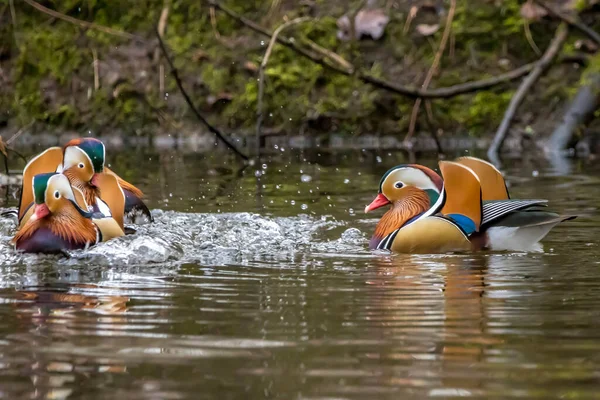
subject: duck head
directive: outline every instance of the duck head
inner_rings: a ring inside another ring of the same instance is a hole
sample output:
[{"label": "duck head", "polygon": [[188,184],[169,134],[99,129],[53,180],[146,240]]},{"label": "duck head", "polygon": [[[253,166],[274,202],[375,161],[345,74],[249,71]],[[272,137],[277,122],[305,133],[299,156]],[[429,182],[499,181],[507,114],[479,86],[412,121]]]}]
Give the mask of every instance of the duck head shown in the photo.
[{"label": "duck head", "polygon": [[87,206],[80,191],[72,188],[67,177],[59,173],[36,174],[32,183],[34,195],[33,212],[31,216],[13,238],[13,242],[18,250],[33,252],[53,253],[68,249],[82,248],[97,242],[98,238],[97,231],[91,219],[92,214],[85,210]]},{"label": "duck head", "polygon": [[68,179],[65,175],[58,173],[37,174],[33,180],[34,202],[34,212],[29,221],[40,220],[50,216],[57,216],[67,213],[73,209],[86,218],[92,215],[82,208],[77,204],[88,205],[78,191],[77,196],[72,188]]},{"label": "duck head", "polygon": [[377,226],[370,244],[370,248],[376,248],[378,243],[390,233],[404,225],[411,220],[430,211],[434,212],[441,205],[443,198],[443,182],[440,176],[432,170],[420,165],[408,164],[394,167],[384,174],[379,185],[379,193],[375,198],[365,209],[366,213],[387,205],[392,206],[382,217]]},{"label": "duck head", "polygon": [[95,204],[95,199],[99,194],[95,179],[99,173],[103,173],[105,160],[105,146],[100,140],[93,138],[81,138],[69,141],[64,148],[63,163],[61,172],[68,177],[72,185],[82,191],[88,204],[92,205]]}]

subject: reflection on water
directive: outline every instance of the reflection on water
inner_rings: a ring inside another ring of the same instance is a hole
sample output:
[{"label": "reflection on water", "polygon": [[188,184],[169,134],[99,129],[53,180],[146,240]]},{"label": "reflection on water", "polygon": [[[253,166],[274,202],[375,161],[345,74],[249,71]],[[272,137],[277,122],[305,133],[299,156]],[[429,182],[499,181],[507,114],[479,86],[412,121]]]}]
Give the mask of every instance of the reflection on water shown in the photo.
[{"label": "reflection on water", "polygon": [[188,399],[216,398],[385,399],[439,397],[513,398],[595,398],[599,381],[600,353],[600,282],[597,201],[600,189],[597,166],[571,161],[568,175],[537,160],[516,161],[506,170],[513,197],[548,197],[553,208],[564,213],[578,213],[582,218],[559,226],[547,237],[544,254],[406,255],[371,254],[365,247],[376,220],[359,212],[375,194],[380,175],[391,166],[403,162],[402,155],[357,152],[350,154],[310,154],[268,161],[240,172],[230,160],[202,159],[176,153],[146,154],[137,158],[119,153],[111,159],[115,169],[134,182],[141,182],[156,215],[156,224],[139,226],[138,233],[66,258],[28,256],[13,254],[8,243],[15,222],[0,219],[0,399]]}]

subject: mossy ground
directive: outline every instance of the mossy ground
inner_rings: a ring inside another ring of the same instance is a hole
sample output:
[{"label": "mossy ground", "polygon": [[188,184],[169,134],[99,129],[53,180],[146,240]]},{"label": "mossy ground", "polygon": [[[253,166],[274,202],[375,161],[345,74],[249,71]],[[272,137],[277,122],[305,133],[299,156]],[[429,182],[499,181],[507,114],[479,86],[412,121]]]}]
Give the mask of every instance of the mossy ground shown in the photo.
[{"label": "mossy ground", "polygon": [[[116,129],[129,135],[142,135],[160,131],[184,132],[198,125],[179,93],[158,48],[153,32],[164,6],[170,8],[165,37],[188,91],[197,105],[216,126],[240,132],[252,132],[256,119],[258,66],[265,52],[268,39],[257,35],[219,11],[211,21],[208,1],[170,0],[131,0],[119,2],[104,0],[49,0],[41,2],[44,6],[72,17],[136,34],[145,39],[140,43],[69,23],[39,12],[24,2],[15,2],[16,22],[12,17],[8,0],[0,1],[0,123],[19,127],[35,120],[39,126],[103,133]],[[353,77],[340,75],[281,46],[275,46],[266,70],[265,95],[265,130],[316,133],[335,131],[349,134],[374,133],[405,135],[414,101],[364,84]],[[302,43],[309,41],[336,52],[359,68],[398,84],[419,86],[427,73],[441,37],[446,16],[421,11],[406,32],[404,26],[409,7],[406,1],[381,1],[391,18],[383,40],[342,42],[337,39],[336,19],[361,2],[333,2],[315,0],[312,11],[315,19],[282,33]],[[493,76],[539,58],[525,37],[525,22],[519,14],[521,1],[492,2],[459,0],[452,28],[453,38],[431,87],[442,87]],[[518,82],[512,82],[478,93],[430,101],[430,122],[423,106],[417,129],[424,130],[432,128],[447,132],[481,135],[496,128]],[[572,63],[554,66],[538,84],[521,108],[517,124],[539,126],[543,131],[583,77]],[[307,13],[307,8],[292,0],[262,1],[222,0],[227,6],[272,30],[285,20]],[[528,26],[537,45],[543,51],[551,40],[557,24],[549,19]],[[431,37],[421,37],[414,28],[420,23],[440,23],[443,27]],[[580,37],[574,32],[562,53],[575,52],[574,42]],[[95,89],[94,54],[97,58],[99,87]],[[160,91],[160,72],[164,71],[164,92]],[[598,68],[599,61],[594,57],[589,68]]]}]

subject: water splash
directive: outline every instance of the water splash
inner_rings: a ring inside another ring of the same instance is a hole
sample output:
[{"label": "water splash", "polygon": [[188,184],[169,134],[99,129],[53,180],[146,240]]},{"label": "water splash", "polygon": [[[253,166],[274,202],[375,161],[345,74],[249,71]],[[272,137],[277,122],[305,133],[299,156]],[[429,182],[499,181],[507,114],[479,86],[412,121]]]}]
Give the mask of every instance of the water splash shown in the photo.
[{"label": "water splash", "polygon": [[305,215],[293,217],[271,217],[250,213],[201,214],[154,210],[155,223],[135,226],[137,233],[96,245],[86,251],[76,251],[69,253],[70,257],[63,257],[21,254],[14,251],[10,240],[16,227],[14,220],[0,220],[0,233],[2,237],[0,244],[0,265],[35,264],[41,259],[56,260],[60,265],[73,266],[105,266],[198,263],[202,265],[239,263],[246,264],[252,261],[293,259],[297,254],[324,253],[360,253],[365,251],[367,241],[364,234],[357,228],[348,228],[346,222],[340,222],[329,216],[316,217]]}]

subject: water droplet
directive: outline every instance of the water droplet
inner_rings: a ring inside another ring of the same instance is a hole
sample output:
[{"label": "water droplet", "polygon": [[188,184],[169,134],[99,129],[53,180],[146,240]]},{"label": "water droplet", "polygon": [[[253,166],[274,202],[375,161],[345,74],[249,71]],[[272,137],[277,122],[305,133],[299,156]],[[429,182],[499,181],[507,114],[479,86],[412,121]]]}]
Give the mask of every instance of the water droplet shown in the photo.
[{"label": "water droplet", "polygon": [[171,193],[169,193],[169,197],[173,197],[173,194]]},{"label": "water droplet", "polygon": [[263,171],[259,170],[256,170],[255,173],[255,177],[259,177],[263,175]]},{"label": "water droplet", "polygon": [[301,207],[302,210],[304,210],[308,209],[308,205],[306,204],[302,204]]},{"label": "water droplet", "polygon": [[377,163],[381,163],[382,162],[382,158],[379,156],[377,156],[376,159]]},{"label": "water droplet", "polygon": [[261,40],[260,44],[262,45],[260,46],[264,46],[265,44],[265,42]]},{"label": "water droplet", "polygon": [[344,178],[344,184],[346,184],[350,183],[350,180],[346,178],[345,180]]},{"label": "water droplet", "polygon": [[307,174],[303,174],[302,176],[301,174],[301,181],[305,183],[311,182],[312,181],[312,177],[311,176]]},{"label": "water droplet", "polygon": [[539,172],[538,170],[534,170],[533,172],[532,170],[532,175],[533,177],[537,177],[539,176]]},{"label": "water droplet", "polygon": [[295,201],[293,200],[291,200],[290,203],[291,205],[295,205]]}]

